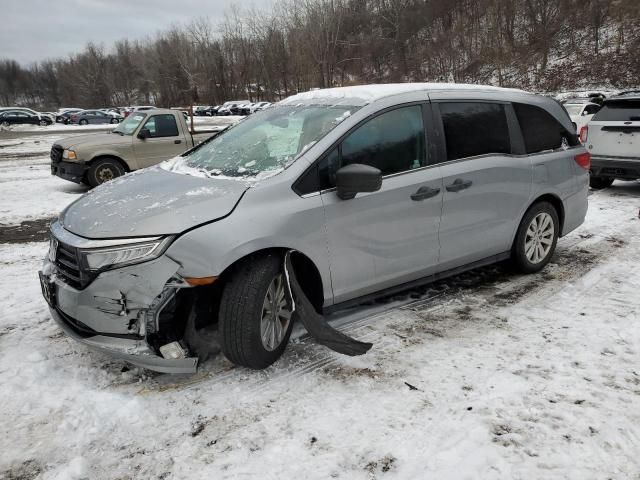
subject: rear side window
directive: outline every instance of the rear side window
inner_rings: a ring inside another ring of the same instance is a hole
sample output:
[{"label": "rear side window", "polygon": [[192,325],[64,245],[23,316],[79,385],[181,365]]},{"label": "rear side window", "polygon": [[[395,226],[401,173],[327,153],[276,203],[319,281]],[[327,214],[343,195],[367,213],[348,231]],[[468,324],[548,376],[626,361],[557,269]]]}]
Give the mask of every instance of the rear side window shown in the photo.
[{"label": "rear side window", "polygon": [[570,134],[553,116],[543,109],[539,107],[527,104],[513,103],[514,109],[523,134],[525,149],[528,154],[557,149],[561,147],[564,142],[572,146],[577,142],[573,140],[575,135]]},{"label": "rear side window", "polygon": [[601,110],[593,117],[592,121],[640,121],[640,100],[618,100],[614,101],[610,101],[605,103]]},{"label": "rear side window", "polygon": [[447,160],[452,160],[486,154],[506,154],[511,153],[510,140],[506,115],[503,104],[475,102],[453,102],[451,103],[440,103],[439,107],[446,140]]}]

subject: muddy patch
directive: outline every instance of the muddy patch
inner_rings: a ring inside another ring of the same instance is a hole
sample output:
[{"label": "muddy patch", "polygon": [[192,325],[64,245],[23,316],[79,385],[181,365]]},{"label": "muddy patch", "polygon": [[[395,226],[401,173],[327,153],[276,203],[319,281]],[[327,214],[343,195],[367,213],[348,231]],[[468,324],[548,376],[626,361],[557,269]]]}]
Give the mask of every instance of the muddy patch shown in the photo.
[{"label": "muddy patch", "polygon": [[30,480],[39,477],[43,470],[42,466],[34,460],[25,460],[22,464],[4,471],[0,471],[0,478],[8,480]]},{"label": "muddy patch", "polygon": [[56,219],[55,218],[49,218],[23,221],[20,225],[6,225],[0,224],[0,244],[5,243],[15,244],[16,243],[22,243],[46,241],[48,238],[49,226]]},{"label": "muddy patch", "polygon": [[358,368],[342,365],[336,366],[327,366],[322,369],[323,373],[341,381],[346,381],[355,377],[375,379],[381,378],[384,375],[379,371],[374,370],[370,368]]}]

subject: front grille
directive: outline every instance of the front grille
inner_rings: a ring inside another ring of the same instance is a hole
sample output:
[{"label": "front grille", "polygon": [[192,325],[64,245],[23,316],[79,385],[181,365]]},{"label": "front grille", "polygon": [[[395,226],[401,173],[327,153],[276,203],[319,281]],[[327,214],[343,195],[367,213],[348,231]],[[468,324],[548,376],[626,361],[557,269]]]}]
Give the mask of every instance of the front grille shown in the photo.
[{"label": "front grille", "polygon": [[58,272],[62,280],[69,285],[77,289],[83,289],[94,279],[90,272],[82,268],[80,253],[77,248],[68,245],[58,241],[55,260],[55,264],[58,268]]},{"label": "front grille", "polygon": [[63,147],[59,145],[53,145],[51,149],[50,156],[52,164],[53,163],[58,163],[62,160],[63,152]]}]

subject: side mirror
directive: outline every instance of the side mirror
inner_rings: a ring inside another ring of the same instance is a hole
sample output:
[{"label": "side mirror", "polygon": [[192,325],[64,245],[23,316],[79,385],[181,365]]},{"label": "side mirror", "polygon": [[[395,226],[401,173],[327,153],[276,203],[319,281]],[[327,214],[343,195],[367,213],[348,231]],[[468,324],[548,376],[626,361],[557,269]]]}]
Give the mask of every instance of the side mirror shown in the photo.
[{"label": "side mirror", "polygon": [[151,138],[151,132],[146,128],[142,128],[137,135],[137,137],[143,140],[150,138]]},{"label": "side mirror", "polygon": [[364,192],[374,192],[380,190],[382,183],[382,174],[380,170],[374,167],[362,164],[352,164],[341,168],[336,173],[336,182],[337,196],[343,200],[353,199],[357,193]]}]

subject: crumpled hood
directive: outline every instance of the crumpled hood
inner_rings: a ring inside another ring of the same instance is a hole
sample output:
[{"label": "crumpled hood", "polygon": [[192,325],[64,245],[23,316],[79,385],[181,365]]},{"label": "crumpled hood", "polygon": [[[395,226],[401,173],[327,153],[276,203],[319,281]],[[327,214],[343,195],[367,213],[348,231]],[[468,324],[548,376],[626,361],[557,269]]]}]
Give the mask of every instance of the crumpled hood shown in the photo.
[{"label": "crumpled hood", "polygon": [[114,238],[176,234],[202,223],[219,219],[230,213],[250,184],[239,180],[203,178],[169,172],[156,167],[132,173],[104,184],[87,193],[64,210],[60,216],[60,221],[65,229],[80,236],[93,239]]},{"label": "crumpled hood", "polygon": [[112,133],[92,133],[90,134],[67,137],[56,141],[55,144],[59,145],[66,149],[71,147],[88,146],[117,145],[128,145],[132,143],[132,137],[128,135],[123,135]]}]

